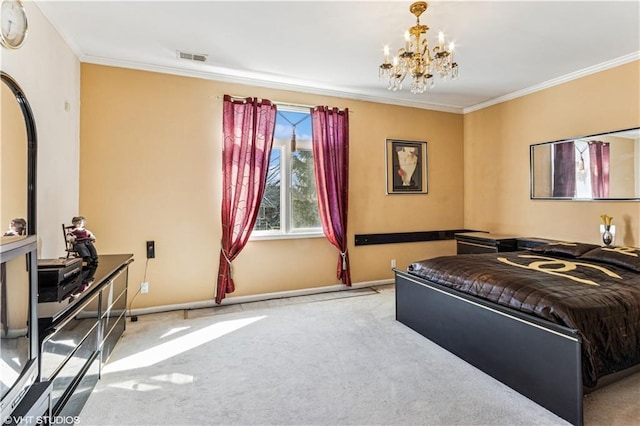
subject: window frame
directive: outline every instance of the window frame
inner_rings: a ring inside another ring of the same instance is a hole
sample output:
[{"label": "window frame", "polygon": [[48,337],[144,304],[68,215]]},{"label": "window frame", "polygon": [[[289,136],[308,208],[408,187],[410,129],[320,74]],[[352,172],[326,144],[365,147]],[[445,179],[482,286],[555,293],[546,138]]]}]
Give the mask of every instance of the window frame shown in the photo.
[{"label": "window frame", "polygon": [[[290,239],[317,238],[325,237],[321,223],[318,228],[304,228],[292,229],[292,206],[291,191],[292,157],[291,144],[284,140],[276,141],[274,136],[272,151],[277,149],[280,150],[280,230],[252,230],[249,241]],[[286,107],[277,105],[279,111],[310,113],[308,108],[299,107],[299,108],[288,106]],[[312,150],[313,152],[311,140],[296,140],[297,149]]]}]

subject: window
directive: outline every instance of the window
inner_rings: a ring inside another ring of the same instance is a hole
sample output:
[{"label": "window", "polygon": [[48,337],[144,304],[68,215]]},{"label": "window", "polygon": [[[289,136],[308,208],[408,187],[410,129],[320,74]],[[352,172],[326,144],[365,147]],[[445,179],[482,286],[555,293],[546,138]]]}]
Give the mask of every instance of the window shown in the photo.
[{"label": "window", "polygon": [[266,188],[251,239],[261,239],[318,236],[323,236],[318,210],[311,140],[311,119],[309,111],[305,109],[295,109],[278,106],[274,139],[267,176]]},{"label": "window", "polygon": [[576,182],[575,193],[576,198],[593,198],[591,179],[591,161],[588,142],[581,140],[577,140],[574,142],[576,151],[576,174],[575,178]]}]

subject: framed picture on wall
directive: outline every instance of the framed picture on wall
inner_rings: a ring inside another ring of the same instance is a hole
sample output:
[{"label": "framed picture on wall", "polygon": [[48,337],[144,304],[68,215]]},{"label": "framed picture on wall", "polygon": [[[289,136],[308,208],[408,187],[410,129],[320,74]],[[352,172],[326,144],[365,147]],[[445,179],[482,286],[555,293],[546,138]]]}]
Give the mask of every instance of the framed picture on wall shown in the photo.
[{"label": "framed picture on wall", "polygon": [[394,139],[386,139],[386,169],[387,183],[386,194],[423,194],[427,193],[428,172],[427,163],[427,142],[421,141],[413,141]]}]

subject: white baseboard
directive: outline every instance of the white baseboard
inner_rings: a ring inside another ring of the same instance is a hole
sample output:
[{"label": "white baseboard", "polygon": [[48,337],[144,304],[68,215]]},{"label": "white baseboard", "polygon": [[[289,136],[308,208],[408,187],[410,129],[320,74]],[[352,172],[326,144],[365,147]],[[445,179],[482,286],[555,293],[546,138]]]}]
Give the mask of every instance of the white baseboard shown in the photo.
[{"label": "white baseboard", "polygon": [[351,287],[342,284],[320,287],[252,295],[231,297],[225,298],[220,305],[216,305],[215,300],[209,300],[185,303],[179,304],[165,305],[143,308],[137,308],[128,311],[128,316],[133,316],[165,312],[180,310],[186,310],[208,308],[227,305],[245,303],[275,299],[316,294],[349,290],[392,284],[394,283],[394,279],[381,280],[353,283]]}]

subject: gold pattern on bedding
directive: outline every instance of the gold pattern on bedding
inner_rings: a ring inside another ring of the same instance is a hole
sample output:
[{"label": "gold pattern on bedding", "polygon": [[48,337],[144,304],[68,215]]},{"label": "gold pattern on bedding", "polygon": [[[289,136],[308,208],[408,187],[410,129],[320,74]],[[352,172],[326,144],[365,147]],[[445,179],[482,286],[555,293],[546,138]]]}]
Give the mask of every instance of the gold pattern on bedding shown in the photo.
[{"label": "gold pattern on bedding", "polygon": [[587,263],[578,262],[562,259],[533,255],[518,255],[518,258],[529,259],[543,259],[541,260],[532,262],[527,265],[520,264],[509,260],[504,257],[498,257],[497,260],[508,265],[529,269],[557,276],[564,277],[579,283],[590,285],[599,286],[599,284],[592,280],[576,277],[567,273],[575,270],[579,267],[585,267],[597,270],[613,278],[622,279],[619,275],[601,266]]},{"label": "gold pattern on bedding", "polygon": [[638,254],[638,249],[637,249],[633,247],[603,247],[602,250],[605,251],[615,252],[624,255],[635,257],[639,257]]}]

